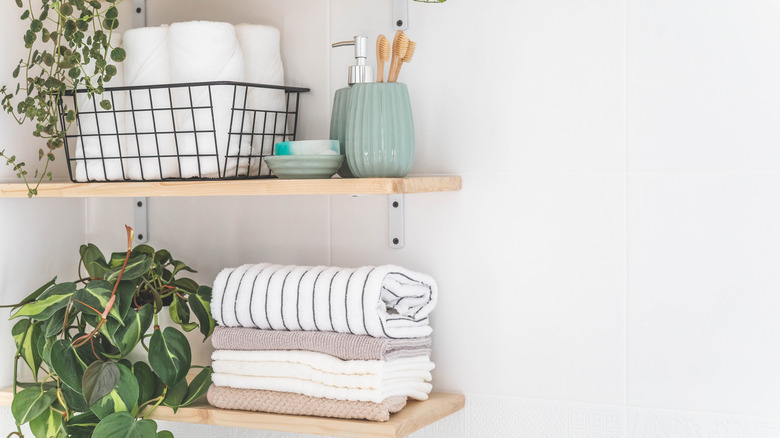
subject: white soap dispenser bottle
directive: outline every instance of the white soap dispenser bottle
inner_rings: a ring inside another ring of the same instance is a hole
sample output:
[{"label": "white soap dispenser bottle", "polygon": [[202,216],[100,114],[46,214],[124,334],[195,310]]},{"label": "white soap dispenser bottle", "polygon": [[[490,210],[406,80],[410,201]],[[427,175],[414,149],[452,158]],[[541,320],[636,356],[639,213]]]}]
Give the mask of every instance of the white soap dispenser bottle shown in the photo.
[{"label": "white soap dispenser bottle", "polygon": [[[342,88],[335,92],[330,129],[330,139],[339,141],[341,155],[345,155],[346,149],[349,146],[345,144],[346,136],[345,134],[347,121],[346,116],[348,103],[350,98],[351,86],[356,83],[364,83],[375,82],[375,77],[371,66],[366,65],[367,51],[367,37],[361,36],[355,36],[353,40],[334,43],[332,47],[355,46],[355,56],[356,64],[349,67],[348,76],[348,87]],[[350,178],[354,177],[345,159],[343,164],[338,173],[341,177]]]}]

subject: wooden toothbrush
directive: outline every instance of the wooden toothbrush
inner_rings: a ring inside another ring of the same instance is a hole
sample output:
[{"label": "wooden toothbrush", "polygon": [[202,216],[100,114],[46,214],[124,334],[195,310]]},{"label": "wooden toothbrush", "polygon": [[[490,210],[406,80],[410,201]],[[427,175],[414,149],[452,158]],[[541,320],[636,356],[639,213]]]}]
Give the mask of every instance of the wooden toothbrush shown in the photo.
[{"label": "wooden toothbrush", "polygon": [[377,82],[384,82],[384,69],[385,63],[389,61],[391,53],[391,48],[389,40],[383,35],[379,35],[377,39]]},{"label": "wooden toothbrush", "polygon": [[409,41],[408,37],[403,33],[405,32],[398,30],[395,35],[392,48],[393,50],[390,70],[388,76],[388,82],[395,82],[397,78],[393,78],[393,73],[398,69],[399,64],[403,62],[403,59],[407,52]]},{"label": "wooden toothbrush", "polygon": [[408,63],[412,60],[416,47],[416,43],[409,40],[407,50],[403,58],[401,63],[400,61],[397,66],[395,71],[390,72],[388,81],[392,82],[396,82],[400,74],[401,69],[404,63]]}]

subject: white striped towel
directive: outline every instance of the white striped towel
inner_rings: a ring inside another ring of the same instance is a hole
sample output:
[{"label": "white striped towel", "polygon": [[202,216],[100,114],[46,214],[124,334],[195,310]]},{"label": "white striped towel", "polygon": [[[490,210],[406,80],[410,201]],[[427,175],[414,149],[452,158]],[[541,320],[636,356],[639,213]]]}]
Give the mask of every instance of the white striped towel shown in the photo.
[{"label": "white striped towel", "polygon": [[218,373],[257,377],[305,380],[322,385],[348,389],[375,390],[406,384],[412,385],[422,382],[429,382],[432,377],[430,372],[434,367],[428,356],[422,356],[398,359],[389,361],[375,360],[355,360],[345,361],[326,354],[299,350],[281,351],[250,351],[218,350],[212,355],[214,371]]},{"label": "white striped towel", "polygon": [[430,276],[391,265],[374,267],[346,268],[315,266],[277,265],[265,263],[257,265],[243,265],[237,268],[228,268],[219,273],[214,283],[211,306],[212,315],[220,326],[284,330],[327,331],[392,338],[412,338],[428,336],[432,331],[428,321],[429,314],[436,305],[438,289],[435,282]]}]

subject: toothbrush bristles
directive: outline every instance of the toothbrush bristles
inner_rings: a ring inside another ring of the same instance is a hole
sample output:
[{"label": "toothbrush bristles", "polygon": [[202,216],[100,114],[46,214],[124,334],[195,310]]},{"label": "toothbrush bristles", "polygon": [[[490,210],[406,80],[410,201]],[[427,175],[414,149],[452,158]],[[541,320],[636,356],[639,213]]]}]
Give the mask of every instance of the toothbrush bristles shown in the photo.
[{"label": "toothbrush bristles", "polygon": [[384,35],[380,35],[379,44],[379,51],[382,61],[386,62],[390,59],[391,53],[391,49],[389,41]]},{"label": "toothbrush bristles", "polygon": [[405,63],[409,63],[412,59],[415,51],[416,45],[416,43],[412,41],[409,41],[408,45],[407,50],[403,58],[403,62]]},{"label": "toothbrush bristles", "polygon": [[393,45],[394,55],[399,58],[403,58],[405,55],[408,48],[409,40],[407,36],[405,35],[403,31],[397,31],[395,36]]}]

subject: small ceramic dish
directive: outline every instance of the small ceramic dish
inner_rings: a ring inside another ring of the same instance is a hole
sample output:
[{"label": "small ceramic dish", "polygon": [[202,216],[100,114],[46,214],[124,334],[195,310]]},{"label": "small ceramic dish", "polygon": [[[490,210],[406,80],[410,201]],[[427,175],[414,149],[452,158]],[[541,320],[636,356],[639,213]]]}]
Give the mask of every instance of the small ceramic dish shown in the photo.
[{"label": "small ceramic dish", "polygon": [[275,146],[275,155],[340,155],[339,140],[299,140],[297,141],[289,141],[277,143]]},{"label": "small ceramic dish", "polygon": [[285,179],[327,179],[332,177],[339,169],[344,159],[344,155],[285,155],[283,156],[269,156],[264,158],[269,167],[278,178]]}]

